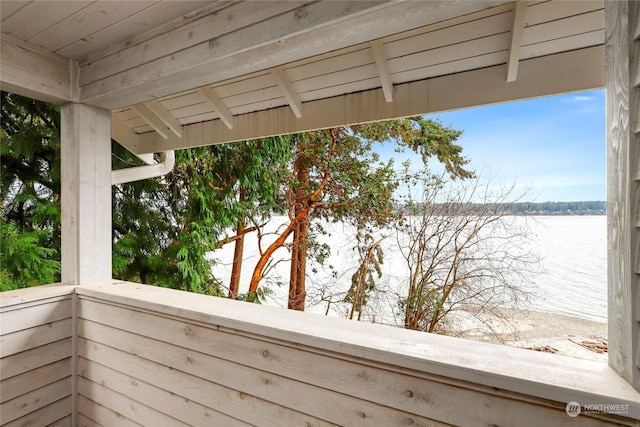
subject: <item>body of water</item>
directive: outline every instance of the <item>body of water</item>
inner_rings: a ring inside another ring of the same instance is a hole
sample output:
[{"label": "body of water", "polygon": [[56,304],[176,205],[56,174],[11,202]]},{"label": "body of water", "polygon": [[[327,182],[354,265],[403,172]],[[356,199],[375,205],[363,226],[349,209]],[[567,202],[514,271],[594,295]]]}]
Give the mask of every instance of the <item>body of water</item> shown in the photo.
[{"label": "body of water", "polygon": [[[532,293],[528,303],[524,308],[569,315],[605,323],[607,319],[607,281],[606,216],[536,216],[527,218],[515,217],[515,221],[525,221],[530,230],[529,249],[540,257],[540,263],[535,268],[536,272],[528,275],[526,281],[519,284]],[[345,306],[340,304],[340,295],[344,295],[351,283],[351,276],[357,268],[358,256],[354,250],[353,232],[341,224],[326,224],[327,236],[320,236],[319,241],[331,245],[331,256],[326,264],[332,264],[335,273],[321,270],[313,274],[308,266],[308,300],[307,311],[345,316]],[[394,238],[390,236],[384,241],[385,261],[382,267],[383,275],[379,280],[381,287],[391,290],[377,301],[370,301],[370,310],[381,314],[376,319],[387,323],[397,323],[394,313],[397,309],[397,289],[402,289],[404,261],[394,246]],[[286,307],[287,281],[289,269],[287,249],[279,249],[274,255],[285,260],[277,263],[270,273],[271,285],[274,295],[266,303]],[[228,281],[233,250],[233,245],[228,245],[214,254],[219,261],[213,272],[224,283]],[[247,284],[257,258],[257,242],[254,236],[248,236],[245,247],[245,258],[241,283]],[[274,218],[270,227],[275,231],[285,222],[286,218]],[[273,284],[279,281],[286,284],[279,287]],[[263,247],[269,243],[265,237]]]},{"label": "body of water", "polygon": [[607,322],[607,237],[606,216],[560,216],[534,217],[530,224],[533,235],[532,244],[540,254],[543,272],[532,277],[536,295],[531,300],[532,308],[561,313],[602,322]]}]

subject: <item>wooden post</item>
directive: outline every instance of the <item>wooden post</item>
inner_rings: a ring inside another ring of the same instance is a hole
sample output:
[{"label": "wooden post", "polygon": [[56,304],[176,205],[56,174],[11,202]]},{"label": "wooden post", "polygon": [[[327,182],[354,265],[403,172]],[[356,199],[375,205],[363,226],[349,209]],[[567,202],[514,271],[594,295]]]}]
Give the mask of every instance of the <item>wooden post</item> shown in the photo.
[{"label": "wooden post", "polygon": [[62,140],[61,161],[62,186],[61,191],[62,213],[62,281],[74,285],[79,285],[111,279],[111,158],[110,115],[109,111],[82,104],[71,103],[61,107],[61,136]]},{"label": "wooden post", "polygon": [[638,249],[640,229],[639,193],[637,168],[640,163],[638,145],[638,123],[632,123],[631,118],[637,118],[638,98],[635,82],[638,68],[636,54],[637,50],[636,39],[639,8],[635,1],[608,0],[605,4],[605,65],[607,117],[607,209],[608,233],[608,313],[609,365],[636,389],[640,391],[640,265]]}]

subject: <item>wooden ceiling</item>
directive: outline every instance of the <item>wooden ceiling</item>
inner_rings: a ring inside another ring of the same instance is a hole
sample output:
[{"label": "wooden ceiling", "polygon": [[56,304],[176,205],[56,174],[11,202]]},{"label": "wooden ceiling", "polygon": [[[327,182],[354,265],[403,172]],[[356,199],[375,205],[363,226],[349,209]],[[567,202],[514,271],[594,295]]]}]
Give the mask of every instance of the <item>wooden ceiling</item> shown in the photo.
[{"label": "wooden ceiling", "polygon": [[[4,88],[60,102],[79,101],[112,110],[114,137],[135,153],[200,145],[284,132],[401,116],[603,86],[604,1],[480,1],[337,2],[135,1],[112,2],[94,1],[1,1],[0,6],[2,38],[2,81]],[[455,84],[449,92],[437,95],[438,87]],[[33,65],[44,58],[49,66]],[[346,110],[355,108],[368,111],[355,113]],[[334,121],[335,110],[345,109]],[[423,100],[416,91],[424,87]]]}]

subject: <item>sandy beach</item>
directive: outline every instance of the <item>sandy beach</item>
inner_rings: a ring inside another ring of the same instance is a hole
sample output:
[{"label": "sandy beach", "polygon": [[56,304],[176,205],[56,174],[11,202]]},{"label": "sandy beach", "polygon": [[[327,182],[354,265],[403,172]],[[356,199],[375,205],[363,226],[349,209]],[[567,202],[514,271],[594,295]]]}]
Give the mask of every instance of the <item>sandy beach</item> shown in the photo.
[{"label": "sandy beach", "polygon": [[505,312],[506,317],[511,320],[511,325],[505,324],[497,324],[491,326],[500,333],[492,335],[488,334],[466,335],[467,338],[489,342],[501,342],[506,345],[553,353],[568,356],[607,362],[606,346],[607,342],[607,324],[556,313],[523,309],[510,309]]}]

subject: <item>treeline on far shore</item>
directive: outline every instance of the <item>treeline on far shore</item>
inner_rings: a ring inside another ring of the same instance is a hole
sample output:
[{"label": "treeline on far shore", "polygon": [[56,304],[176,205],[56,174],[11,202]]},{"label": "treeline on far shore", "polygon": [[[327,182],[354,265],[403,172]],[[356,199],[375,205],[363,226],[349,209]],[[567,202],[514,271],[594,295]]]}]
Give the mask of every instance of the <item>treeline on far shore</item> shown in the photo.
[{"label": "treeline on far shore", "polygon": [[[474,203],[460,204],[453,202],[431,205],[430,210],[436,214],[449,215],[455,215],[464,212],[474,211],[481,215],[498,213],[502,215],[606,215],[607,206],[606,201],[587,201],[553,202],[522,202],[503,204],[479,204]],[[413,210],[408,206],[398,208],[399,210],[407,212],[411,211],[420,212],[422,208],[415,206]]]},{"label": "treeline on far shore", "polygon": [[516,203],[505,207],[508,212],[535,215],[606,215],[607,205],[606,201],[574,201],[572,202],[528,202]]}]

